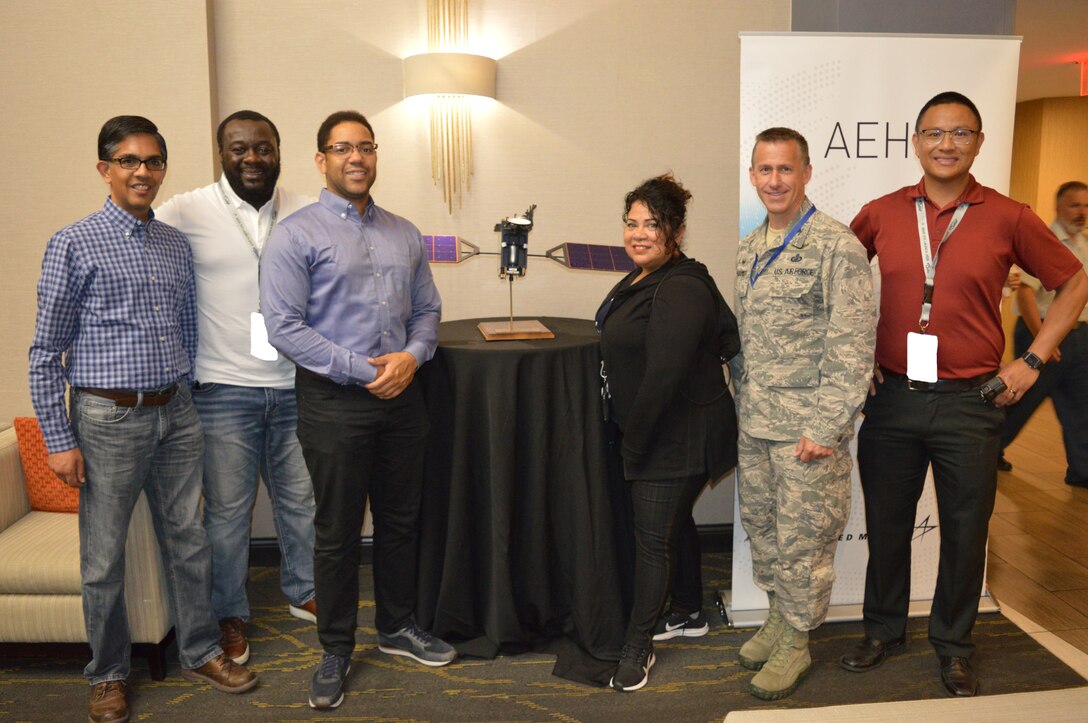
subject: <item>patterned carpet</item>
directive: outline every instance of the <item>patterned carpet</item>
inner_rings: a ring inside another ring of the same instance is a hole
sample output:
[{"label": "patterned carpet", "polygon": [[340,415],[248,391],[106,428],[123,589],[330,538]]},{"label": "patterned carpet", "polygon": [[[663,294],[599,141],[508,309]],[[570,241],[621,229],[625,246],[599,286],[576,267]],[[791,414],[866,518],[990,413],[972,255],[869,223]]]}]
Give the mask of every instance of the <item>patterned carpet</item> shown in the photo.
[{"label": "patterned carpet", "polygon": [[[305,702],[310,675],[319,657],[315,627],[290,616],[279,590],[277,568],[252,568],[249,592],[254,616],[249,628],[253,655],[249,666],[261,676],[261,687],[241,696],[226,695],[181,678],[175,657],[164,682],[151,681],[144,661],[134,660],[130,701],[133,721],[202,721],[220,719],[247,721],[316,720],[391,721],[720,721],[731,710],[759,708],[791,708],[942,697],[935,655],[926,640],[926,620],[910,621],[911,651],[862,676],[841,671],[833,662],[860,636],[860,623],[843,623],[824,626],[812,635],[813,671],[792,698],[769,705],[746,693],[751,674],[736,663],[736,650],[753,632],[731,630],[723,624],[710,599],[714,590],[729,585],[729,555],[713,554],[703,558],[711,631],[704,638],[672,640],[657,647],[657,661],[646,689],[628,695],[577,684],[552,676],[553,655],[533,653],[487,660],[463,659],[447,667],[432,669],[377,652],[368,569],[364,570],[358,641],[344,705],[332,712],[311,711]],[[975,630],[979,651],[974,660],[986,695],[1083,686],[1085,681],[998,614],[982,616]],[[0,721],[86,720],[87,687],[80,673],[85,660],[50,658],[0,661]]]}]

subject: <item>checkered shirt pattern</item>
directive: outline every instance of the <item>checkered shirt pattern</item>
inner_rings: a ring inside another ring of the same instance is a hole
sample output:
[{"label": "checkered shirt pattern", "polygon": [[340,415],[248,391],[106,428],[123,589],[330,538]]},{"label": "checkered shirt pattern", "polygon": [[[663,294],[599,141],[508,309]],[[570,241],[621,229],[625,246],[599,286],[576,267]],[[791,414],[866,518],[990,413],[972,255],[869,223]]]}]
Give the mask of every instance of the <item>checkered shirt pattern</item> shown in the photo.
[{"label": "checkered shirt pattern", "polygon": [[76,446],[64,404],[65,381],[71,386],[146,391],[161,389],[190,378],[197,345],[197,328],[192,254],[185,235],[154,218],[144,222],[108,200],[102,209],[54,234],[47,246],[37,290],[38,306],[35,335],[30,350],[30,395],[49,451],[59,452]]}]

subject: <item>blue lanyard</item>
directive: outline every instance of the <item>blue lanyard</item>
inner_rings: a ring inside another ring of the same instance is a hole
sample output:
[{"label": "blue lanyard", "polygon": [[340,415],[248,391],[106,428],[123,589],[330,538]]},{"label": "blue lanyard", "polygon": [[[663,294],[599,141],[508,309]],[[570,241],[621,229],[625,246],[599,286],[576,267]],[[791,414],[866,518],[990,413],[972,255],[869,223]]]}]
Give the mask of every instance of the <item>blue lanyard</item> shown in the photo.
[{"label": "blue lanyard", "polygon": [[816,208],[813,204],[808,210],[789,231],[781,245],[776,248],[771,254],[762,267],[757,270],[757,264],[760,259],[757,253],[753,259],[752,268],[749,277],[750,288],[754,288],[756,281],[763,272],[773,263],[811,217],[816,212]]}]

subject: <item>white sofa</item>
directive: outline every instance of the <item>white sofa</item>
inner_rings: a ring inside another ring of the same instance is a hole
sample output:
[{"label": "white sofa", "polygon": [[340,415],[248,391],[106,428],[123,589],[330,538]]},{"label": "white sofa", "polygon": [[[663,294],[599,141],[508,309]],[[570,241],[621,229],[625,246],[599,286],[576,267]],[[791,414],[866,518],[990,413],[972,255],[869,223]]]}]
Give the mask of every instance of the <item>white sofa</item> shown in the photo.
[{"label": "white sofa", "polygon": [[[78,518],[77,514],[32,511],[29,505],[15,430],[10,426],[0,432],[0,658],[33,657],[45,651],[89,656],[81,596]],[[126,605],[135,656],[147,657],[153,679],[162,680],[165,675],[165,651],[173,639],[174,616],[168,600],[162,565],[146,498],[142,493],[133,514],[126,545]]]}]

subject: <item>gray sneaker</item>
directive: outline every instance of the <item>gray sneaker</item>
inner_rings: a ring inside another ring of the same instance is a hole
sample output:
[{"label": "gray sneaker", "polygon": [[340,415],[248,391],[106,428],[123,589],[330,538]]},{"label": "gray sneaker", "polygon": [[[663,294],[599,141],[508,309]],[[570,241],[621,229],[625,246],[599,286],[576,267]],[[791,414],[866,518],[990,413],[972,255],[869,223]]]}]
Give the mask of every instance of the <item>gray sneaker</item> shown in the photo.
[{"label": "gray sneaker", "polygon": [[317,669],[312,678],[309,695],[309,707],[316,709],[335,709],[341,704],[344,698],[343,688],[351,666],[350,656],[340,656],[325,652]]},{"label": "gray sneaker", "polygon": [[452,646],[422,629],[413,621],[394,633],[378,632],[379,650],[388,654],[406,656],[412,658],[418,662],[431,667],[445,666],[457,658],[457,652]]}]

